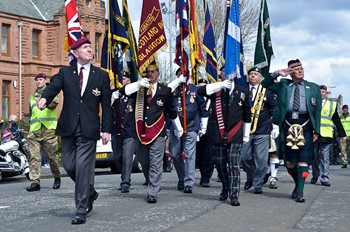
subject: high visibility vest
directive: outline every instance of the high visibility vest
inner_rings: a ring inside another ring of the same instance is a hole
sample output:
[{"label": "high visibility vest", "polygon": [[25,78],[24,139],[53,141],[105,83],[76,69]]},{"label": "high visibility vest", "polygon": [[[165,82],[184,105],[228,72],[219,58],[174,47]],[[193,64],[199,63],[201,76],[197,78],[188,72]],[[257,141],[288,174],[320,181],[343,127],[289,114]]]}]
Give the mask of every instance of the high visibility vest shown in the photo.
[{"label": "high visibility vest", "polygon": [[333,131],[334,127],[332,119],[333,114],[334,115],[336,108],[337,103],[333,101],[326,100],[326,101],[321,111],[321,120],[320,129],[321,135],[322,137],[333,138]]},{"label": "high visibility vest", "polygon": [[57,114],[56,109],[51,109],[45,108],[44,110],[40,110],[37,105],[37,103],[35,100],[34,96],[31,96],[30,99],[31,114],[30,123],[30,131],[36,131],[40,129],[43,124],[47,129],[56,129],[57,125]]},{"label": "high visibility vest", "polygon": [[346,117],[345,117],[342,115],[340,116],[341,122],[346,133],[347,138],[349,135],[350,137],[350,115],[349,115]]}]

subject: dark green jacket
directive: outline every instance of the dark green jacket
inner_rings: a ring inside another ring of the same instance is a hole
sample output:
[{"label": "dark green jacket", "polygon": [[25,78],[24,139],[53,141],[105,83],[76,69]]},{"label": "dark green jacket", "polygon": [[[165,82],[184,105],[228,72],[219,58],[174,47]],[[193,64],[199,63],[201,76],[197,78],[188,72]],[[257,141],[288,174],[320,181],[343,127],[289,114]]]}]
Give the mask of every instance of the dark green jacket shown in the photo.
[{"label": "dark green jacket", "polygon": [[[275,82],[275,78],[269,74],[261,83],[264,87],[277,94],[277,104],[272,120],[274,124],[281,126],[281,125],[285,119],[287,112],[289,103],[293,89],[293,81],[290,79],[281,79],[280,82]],[[305,85],[305,89],[307,110],[309,114],[313,127],[315,133],[320,134],[320,122],[322,103],[322,98],[320,92],[320,88],[317,84],[310,82],[304,80]]]}]

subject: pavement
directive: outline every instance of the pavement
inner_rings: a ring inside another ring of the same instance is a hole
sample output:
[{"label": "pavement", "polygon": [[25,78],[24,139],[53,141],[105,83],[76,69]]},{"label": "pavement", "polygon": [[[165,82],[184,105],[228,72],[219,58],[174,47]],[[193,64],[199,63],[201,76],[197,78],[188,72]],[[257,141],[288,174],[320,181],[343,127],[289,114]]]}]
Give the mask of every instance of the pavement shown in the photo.
[{"label": "pavement", "polygon": [[[120,175],[111,174],[108,169],[96,169],[95,187],[99,194],[99,198],[94,204],[94,209],[87,219],[87,223],[78,227],[70,225],[70,221],[74,213],[74,183],[68,178],[62,178],[62,187],[58,190],[53,190],[50,169],[42,169],[41,192],[28,193],[25,189],[29,182],[23,177],[17,177],[0,184],[0,219],[2,223],[0,231],[126,231],[168,231],[172,232],[189,231],[197,232],[210,231],[265,231],[269,232],[278,231],[300,231],[307,232],[350,231],[350,168],[341,169],[339,165],[332,165],[330,169],[331,187],[326,187],[321,185],[319,181],[314,185],[310,184],[311,172],[306,182],[304,194],[306,203],[297,203],[290,197],[294,186],[291,178],[284,167],[280,168],[278,175],[278,189],[270,189],[267,184],[263,186],[263,194],[257,195],[253,193],[253,189],[246,192],[242,189],[246,179],[245,172],[241,171],[241,191],[239,199],[241,206],[237,207],[230,206],[229,201],[223,202],[217,201],[221,188],[221,183],[216,182],[216,172],[213,176],[210,188],[204,188],[199,186],[200,173],[196,171],[196,183],[191,194],[186,194],[176,189],[177,179],[176,172],[163,173],[162,188],[156,204],[147,204],[146,199],[146,189],[142,184],[144,180],[142,173],[132,174],[132,185],[129,193],[123,194],[116,190],[120,183]],[[63,177],[67,175],[62,168]]]}]

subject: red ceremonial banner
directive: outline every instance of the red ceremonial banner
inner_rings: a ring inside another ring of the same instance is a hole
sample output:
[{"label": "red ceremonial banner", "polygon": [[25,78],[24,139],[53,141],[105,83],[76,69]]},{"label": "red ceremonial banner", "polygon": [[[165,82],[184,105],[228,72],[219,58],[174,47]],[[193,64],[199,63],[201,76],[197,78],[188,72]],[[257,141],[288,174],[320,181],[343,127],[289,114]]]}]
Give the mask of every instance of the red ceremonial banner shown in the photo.
[{"label": "red ceremonial banner", "polygon": [[157,55],[158,51],[165,49],[164,45],[167,43],[162,17],[160,6],[158,0],[143,0],[142,14],[140,24],[138,48],[138,57],[137,55],[139,72],[142,76],[146,76],[146,69],[151,62],[154,61]]}]

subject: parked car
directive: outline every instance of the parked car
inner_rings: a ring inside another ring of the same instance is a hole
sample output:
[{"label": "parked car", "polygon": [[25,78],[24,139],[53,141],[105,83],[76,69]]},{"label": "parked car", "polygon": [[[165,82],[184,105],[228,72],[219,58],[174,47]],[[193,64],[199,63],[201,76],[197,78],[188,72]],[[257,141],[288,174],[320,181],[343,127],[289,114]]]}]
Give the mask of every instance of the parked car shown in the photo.
[{"label": "parked car", "polygon": [[[113,152],[111,144],[111,142],[109,142],[105,145],[102,144],[102,140],[101,139],[97,141],[96,154],[96,159],[95,168],[110,168],[112,173],[116,174],[120,174],[121,172],[116,165],[116,163],[113,156]],[[133,165],[132,172],[135,173],[142,172],[142,167],[140,163],[138,161],[135,154],[133,156]]]}]

